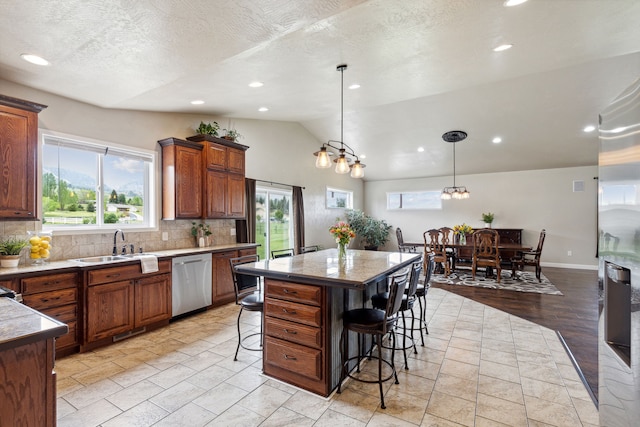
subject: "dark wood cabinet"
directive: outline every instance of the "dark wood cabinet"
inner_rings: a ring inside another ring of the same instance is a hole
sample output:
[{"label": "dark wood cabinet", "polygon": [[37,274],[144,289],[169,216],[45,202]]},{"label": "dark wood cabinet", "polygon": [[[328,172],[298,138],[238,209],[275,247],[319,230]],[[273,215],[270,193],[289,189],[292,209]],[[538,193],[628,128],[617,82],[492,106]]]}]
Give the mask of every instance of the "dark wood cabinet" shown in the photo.
[{"label": "dark wood cabinet", "polygon": [[157,142],[162,146],[163,160],[163,219],[196,218],[218,219],[245,218],[245,184],[244,180],[245,164],[245,151],[248,147],[218,138],[202,135],[196,135],[184,141],[177,138],[168,138]]},{"label": "dark wood cabinet", "polygon": [[67,355],[77,351],[80,335],[78,325],[78,272],[69,272],[28,277],[20,279],[20,283],[24,304],[63,323],[68,325],[68,333],[57,338],[55,342],[57,356]]},{"label": "dark wood cabinet", "polygon": [[[473,249],[473,240],[471,236],[467,236],[467,242],[468,248],[457,248],[456,255],[456,265],[460,266],[463,265],[472,265]],[[500,243],[506,243],[521,244],[522,229],[516,229],[496,228],[500,238]],[[511,266],[510,260],[517,252],[512,250],[500,249],[501,264],[504,266]],[[458,236],[456,236],[456,244],[458,241]]]},{"label": "dark wood cabinet", "polygon": [[213,282],[212,286],[213,292],[212,298],[214,306],[230,302],[235,300],[235,294],[230,264],[229,259],[238,256],[238,252],[234,250],[215,253],[212,256],[213,260],[212,265],[212,278]]},{"label": "dark wood cabinet", "polygon": [[0,218],[19,220],[32,220],[37,218],[37,145],[38,113],[47,106],[0,95]]},{"label": "dark wood cabinet", "polygon": [[114,266],[91,270],[86,273],[86,344],[98,343],[121,334],[127,334],[134,330],[150,325],[167,324],[171,316],[171,261],[159,261],[159,272],[144,275],[139,264],[131,264],[120,266]]},{"label": "dark wood cabinet", "polygon": [[328,313],[329,309],[326,300],[326,288],[318,286],[281,281],[267,278],[265,282],[265,303],[264,310],[265,334],[263,360],[263,369],[265,374],[313,392],[326,396],[331,389],[328,374],[329,369],[327,364],[329,343],[327,341]]}]

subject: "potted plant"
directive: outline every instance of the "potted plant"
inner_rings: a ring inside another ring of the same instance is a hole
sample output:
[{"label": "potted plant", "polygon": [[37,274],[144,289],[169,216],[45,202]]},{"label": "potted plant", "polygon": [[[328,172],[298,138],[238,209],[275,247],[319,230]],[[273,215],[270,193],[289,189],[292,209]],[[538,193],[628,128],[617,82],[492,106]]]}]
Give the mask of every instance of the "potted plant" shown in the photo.
[{"label": "potted plant", "polygon": [[487,228],[491,228],[491,223],[493,222],[494,218],[494,214],[490,212],[486,212],[488,213],[482,213],[482,220],[485,224],[486,229]]},{"label": "potted plant", "polygon": [[224,134],[222,138],[233,141],[235,141],[243,137],[241,134],[239,134],[237,130],[233,129],[223,129]]},{"label": "potted plant", "polygon": [[347,221],[351,226],[355,233],[363,239],[365,243],[365,249],[370,250],[377,250],[378,247],[383,246],[389,239],[389,232],[393,227],[385,222],[385,220],[378,220],[365,214],[359,210],[350,210],[346,212]]},{"label": "potted plant", "polygon": [[195,222],[192,222],[191,233],[193,237],[194,235],[196,247],[205,247],[210,246],[210,237],[212,233],[210,225],[203,223],[196,224]]},{"label": "potted plant", "polygon": [[205,123],[201,121],[200,125],[199,126],[196,130],[197,133],[201,135],[207,135],[215,137],[219,136],[217,132],[220,128],[219,124],[215,121],[211,123]]},{"label": "potted plant", "polygon": [[17,267],[19,263],[21,251],[29,244],[29,240],[14,237],[0,239],[0,267]]}]

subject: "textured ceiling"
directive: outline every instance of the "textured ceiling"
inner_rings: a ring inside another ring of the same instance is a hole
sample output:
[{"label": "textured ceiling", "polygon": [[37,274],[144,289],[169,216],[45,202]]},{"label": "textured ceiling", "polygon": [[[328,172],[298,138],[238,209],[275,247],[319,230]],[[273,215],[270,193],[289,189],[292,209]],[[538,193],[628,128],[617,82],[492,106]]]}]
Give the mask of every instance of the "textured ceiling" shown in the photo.
[{"label": "textured ceiling", "polygon": [[[388,179],[448,175],[452,173],[452,148],[440,136],[450,129],[464,129],[470,136],[456,147],[457,174],[593,165],[597,157],[597,134],[583,134],[583,126],[597,123],[597,114],[640,74],[640,2],[636,0],[531,0],[521,6],[506,8],[501,0],[190,0],[121,2],[97,0],[0,0],[0,77],[15,82],[107,108],[203,113],[220,116],[301,122],[319,141],[340,138],[340,76],[335,66],[346,62],[345,86],[357,82],[362,88],[345,91],[345,142],[366,156],[366,179]],[[53,63],[48,67],[37,67],[19,59],[24,52],[40,54]],[[506,41],[515,47],[498,54],[491,49]],[[263,88],[249,89],[248,83],[255,80],[264,82]],[[207,101],[199,107],[188,104],[194,98]],[[501,144],[490,143],[496,134],[504,138]],[[261,105],[271,109],[264,114],[257,111]]]}]

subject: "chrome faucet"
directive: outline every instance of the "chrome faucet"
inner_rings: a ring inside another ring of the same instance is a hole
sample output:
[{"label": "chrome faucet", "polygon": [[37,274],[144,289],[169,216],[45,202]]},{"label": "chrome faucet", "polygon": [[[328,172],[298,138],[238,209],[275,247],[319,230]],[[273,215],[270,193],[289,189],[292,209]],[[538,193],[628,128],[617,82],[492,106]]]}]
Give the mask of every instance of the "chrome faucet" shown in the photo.
[{"label": "chrome faucet", "polygon": [[122,236],[122,240],[125,241],[125,236],[122,230],[120,229],[119,229],[115,231],[114,236],[114,240],[113,251],[112,255],[117,257],[118,253],[117,246],[117,241],[116,243],[118,233],[120,233]]}]

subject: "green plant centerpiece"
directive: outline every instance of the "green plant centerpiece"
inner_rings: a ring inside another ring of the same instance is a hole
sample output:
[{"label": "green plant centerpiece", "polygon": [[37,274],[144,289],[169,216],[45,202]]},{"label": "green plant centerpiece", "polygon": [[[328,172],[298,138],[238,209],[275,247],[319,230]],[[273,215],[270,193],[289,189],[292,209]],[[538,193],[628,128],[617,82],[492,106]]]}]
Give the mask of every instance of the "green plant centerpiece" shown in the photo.
[{"label": "green plant centerpiece", "polygon": [[482,220],[489,228],[494,219],[494,214],[490,212],[486,212],[488,213],[482,213]]},{"label": "green plant centerpiece", "polygon": [[219,124],[216,122],[205,123],[201,121],[199,126],[196,130],[197,133],[203,135],[207,135],[215,137],[219,136],[218,135],[218,131],[220,128]]},{"label": "green plant centerpiece", "polygon": [[17,267],[19,263],[21,251],[29,244],[29,240],[15,237],[4,238],[0,238],[0,266],[5,267]]},{"label": "green plant centerpiece", "polygon": [[347,221],[356,234],[364,240],[365,244],[365,249],[377,250],[377,248],[383,246],[389,239],[389,233],[392,228],[385,220],[379,220],[372,217],[359,210],[347,210],[346,215]]},{"label": "green plant centerpiece", "polygon": [[233,141],[236,141],[244,137],[235,129],[223,129],[224,134],[222,138]]},{"label": "green plant centerpiece", "polygon": [[195,239],[195,243],[197,247],[203,247],[210,246],[211,242],[211,238],[212,232],[209,224],[192,222],[191,234]]}]

